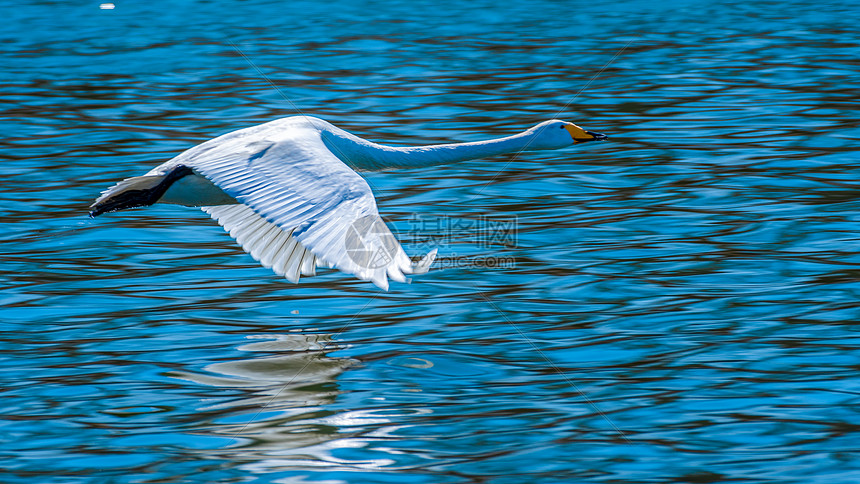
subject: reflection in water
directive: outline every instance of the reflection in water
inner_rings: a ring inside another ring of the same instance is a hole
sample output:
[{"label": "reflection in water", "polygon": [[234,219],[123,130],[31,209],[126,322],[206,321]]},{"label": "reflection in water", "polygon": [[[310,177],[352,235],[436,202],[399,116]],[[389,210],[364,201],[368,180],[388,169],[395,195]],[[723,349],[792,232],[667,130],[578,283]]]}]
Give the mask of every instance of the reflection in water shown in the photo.
[{"label": "reflection in water", "polygon": [[359,364],[356,359],[327,356],[327,352],[338,351],[338,346],[329,335],[297,333],[247,336],[251,339],[265,340],[239,346],[242,351],[278,355],[231,360],[205,366],[206,373],[172,372],[168,376],[200,384],[226,389],[240,389],[242,394],[234,398],[198,408],[200,415],[213,417],[198,419],[191,428],[194,435],[215,436],[229,439],[223,449],[211,449],[199,452],[210,458],[221,458],[243,463],[239,468],[256,473],[266,473],[303,466],[309,466],[330,469],[398,469],[398,460],[382,456],[376,459],[357,458],[342,451],[362,449],[375,442],[391,440],[390,434],[402,426],[394,423],[405,418],[429,414],[429,409],[400,409],[386,408],[359,410],[332,408],[341,392],[336,381],[343,372]]},{"label": "reflection in water", "polygon": [[256,335],[247,338],[265,340],[240,346],[239,350],[253,353],[276,354],[272,356],[259,356],[210,364],[205,367],[207,373],[171,372],[172,377],[210,386],[243,390],[239,397],[202,407],[198,410],[217,417],[197,423],[202,432],[229,438],[231,442],[229,454],[235,458],[258,460],[272,451],[294,450],[317,446],[337,439],[337,426],[332,424],[331,413],[324,408],[333,403],[339,393],[336,380],[341,373],[358,362],[353,359],[326,356],[326,352],[337,351],[337,346],[329,335],[291,333]]}]

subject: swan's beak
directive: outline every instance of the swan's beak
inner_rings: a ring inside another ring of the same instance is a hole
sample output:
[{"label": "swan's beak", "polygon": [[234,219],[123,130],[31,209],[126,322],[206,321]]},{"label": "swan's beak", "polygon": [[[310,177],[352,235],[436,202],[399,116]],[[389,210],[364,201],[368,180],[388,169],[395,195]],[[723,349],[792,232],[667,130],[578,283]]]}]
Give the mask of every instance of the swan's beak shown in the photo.
[{"label": "swan's beak", "polygon": [[609,140],[606,135],[585,130],[574,124],[570,123],[565,126],[573,139],[574,143],[578,143],[590,141],[596,141]]}]

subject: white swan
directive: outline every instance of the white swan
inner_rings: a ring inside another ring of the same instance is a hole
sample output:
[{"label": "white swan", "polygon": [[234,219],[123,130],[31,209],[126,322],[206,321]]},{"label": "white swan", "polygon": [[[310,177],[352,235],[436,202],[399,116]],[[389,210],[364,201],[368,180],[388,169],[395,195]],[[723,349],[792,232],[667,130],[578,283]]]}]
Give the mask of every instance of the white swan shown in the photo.
[{"label": "white swan", "polygon": [[105,191],[92,205],[91,216],[160,202],[200,207],[223,226],[242,247],[264,266],[296,283],[301,275],[313,275],[317,266],[332,267],[372,282],[384,290],[388,290],[388,278],[403,282],[406,274],[426,272],[435,257],[435,249],[414,265],[378,215],[375,199],[366,181],[353,170],[421,167],[527,150],[556,149],[587,141],[607,139],[604,135],[587,131],[571,123],[558,120],[547,121],[516,135],[488,141],[404,148],[379,145],[357,137],[318,118],[295,116],[232,132],[195,146],[141,176],[126,179]]}]

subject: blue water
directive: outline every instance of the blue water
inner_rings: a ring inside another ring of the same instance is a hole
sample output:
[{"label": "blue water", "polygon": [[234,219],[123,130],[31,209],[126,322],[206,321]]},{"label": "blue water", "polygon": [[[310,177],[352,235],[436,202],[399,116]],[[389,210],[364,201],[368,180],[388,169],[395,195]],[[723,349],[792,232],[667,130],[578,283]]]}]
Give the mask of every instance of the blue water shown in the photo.
[{"label": "blue water", "polygon": [[[0,186],[2,190],[0,249],[0,483],[180,482],[377,483],[744,482],[848,483],[860,481],[860,338],[860,200],[858,145],[859,8],[855,2],[523,2],[234,2],[117,0],[115,9],[99,9],[99,2],[6,2],[0,41]],[[505,136],[552,117],[563,118],[611,136],[610,142],[484,159],[443,167],[366,174],[384,214],[412,256],[439,246],[437,269],[386,292],[332,270],[292,285],[257,264],[199,209],[165,206],[87,218],[87,207],[101,190],[219,134],[297,113],[316,115],[368,139],[401,146]],[[476,223],[504,220],[514,240],[488,241]],[[468,262],[492,255],[513,263],[491,269]]]}]

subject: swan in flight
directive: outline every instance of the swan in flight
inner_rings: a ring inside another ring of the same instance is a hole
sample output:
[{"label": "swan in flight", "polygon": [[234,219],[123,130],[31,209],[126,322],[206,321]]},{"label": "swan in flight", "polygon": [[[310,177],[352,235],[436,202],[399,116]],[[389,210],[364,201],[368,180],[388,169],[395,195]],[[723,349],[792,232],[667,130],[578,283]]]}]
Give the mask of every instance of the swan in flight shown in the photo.
[{"label": "swan in flight", "polygon": [[414,264],[379,216],[375,199],[367,182],[355,171],[423,167],[527,150],[558,149],[588,141],[608,139],[605,135],[584,130],[575,124],[559,120],[545,121],[519,134],[487,141],[412,147],[392,147],[369,142],[318,118],[294,116],[231,132],[193,147],[153,169],[145,175],[126,179],[106,190],[91,206],[90,217],[110,212],[160,203],[168,203],[199,207],[219,223],[255,260],[295,283],[301,275],[314,275],[316,267],[331,267],[371,282],[388,291],[388,278],[405,283],[406,275],[426,272],[436,256],[436,249]]}]

